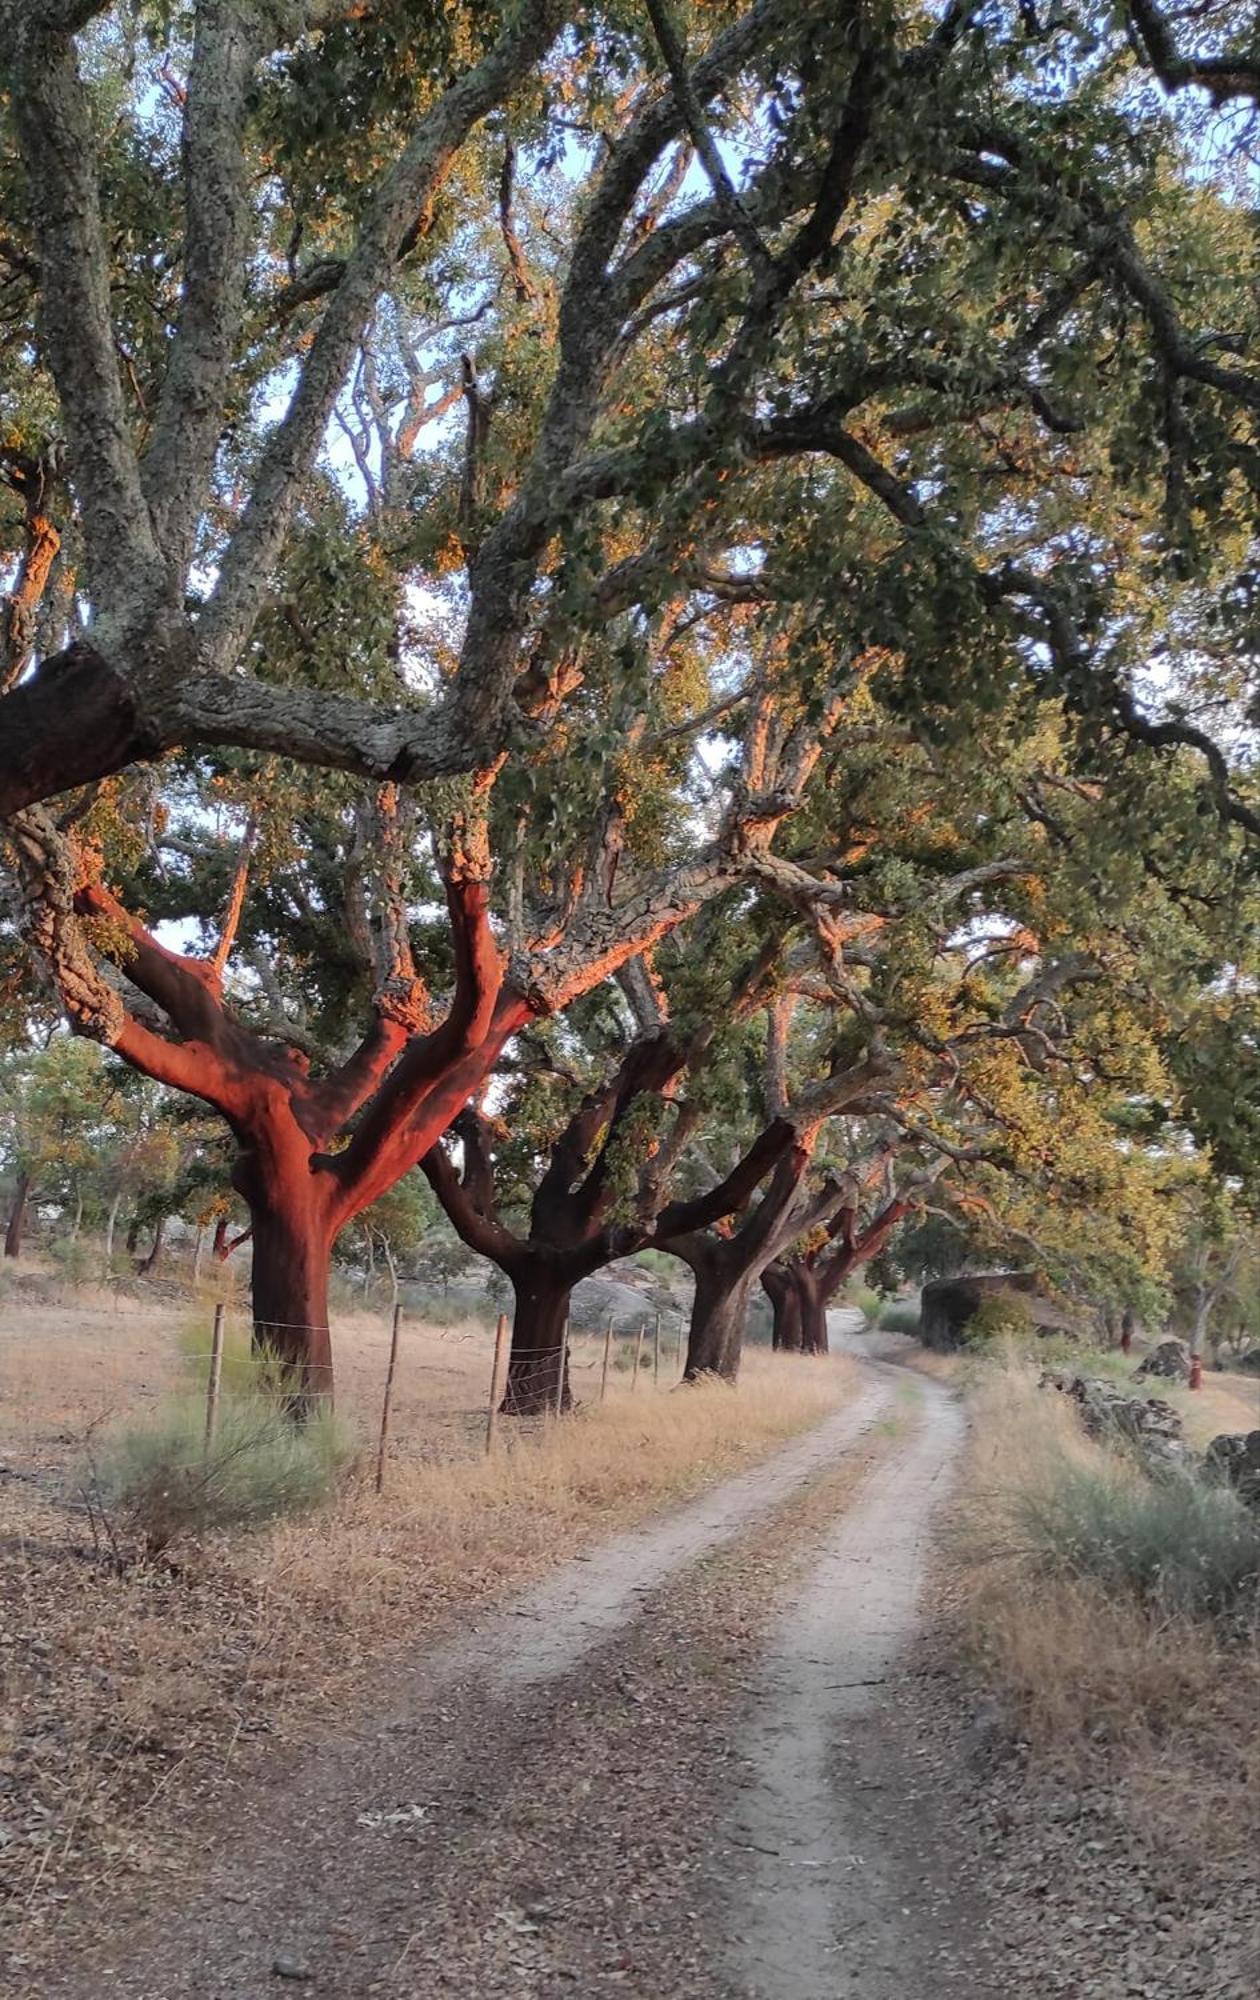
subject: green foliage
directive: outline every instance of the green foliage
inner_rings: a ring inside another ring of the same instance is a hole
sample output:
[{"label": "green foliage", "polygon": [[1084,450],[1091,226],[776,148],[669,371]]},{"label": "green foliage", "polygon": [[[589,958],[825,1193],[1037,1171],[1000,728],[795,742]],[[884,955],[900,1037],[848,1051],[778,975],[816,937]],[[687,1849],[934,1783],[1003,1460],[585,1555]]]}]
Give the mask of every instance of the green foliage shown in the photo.
[{"label": "green foliage", "polygon": [[170,1400],[147,1423],[121,1429],[104,1440],[92,1476],[106,1515],[116,1515],[143,1538],[150,1553],[161,1553],[176,1540],[224,1529],[257,1527],[281,1514],[305,1510],[329,1496],[350,1455],[346,1438],[330,1411],[318,1409],[303,1422],[296,1422],[281,1391],[258,1388],[225,1394],[214,1440],[206,1449],[204,1399],[192,1396]]},{"label": "green foliage", "polygon": [[1028,1340],[1033,1334],[1034,1324],[1029,1306],[1016,1292],[1004,1295],[990,1295],[983,1298],[977,1310],[967,1322],[964,1332],[964,1344],[971,1349],[984,1349],[1001,1340]]},{"label": "green foliage", "polygon": [[49,1247],[49,1255],[59,1274],[73,1287],[78,1288],[98,1276],[98,1259],[92,1246],[80,1236],[57,1238]]},{"label": "green foliage", "polygon": [[874,1325],[880,1322],[882,1302],[879,1294],[869,1287],[861,1284],[846,1286],[844,1293],[845,1300],[861,1311],[869,1324]]},{"label": "green foliage", "polygon": [[1152,1481],[1124,1461],[1082,1465],[1060,1460],[1035,1483],[1018,1492],[1010,1502],[1011,1524],[1023,1550],[1047,1570],[1094,1580],[1108,1590],[1130,1592],[1161,1608],[1212,1617],[1249,1618],[1260,1612],[1260,1520],[1227,1489],[1182,1473]]},{"label": "green foliage", "polygon": [[882,1306],[876,1323],[880,1329],[913,1335],[918,1333],[920,1322],[920,1309],[917,1301],[908,1299],[890,1301]]}]

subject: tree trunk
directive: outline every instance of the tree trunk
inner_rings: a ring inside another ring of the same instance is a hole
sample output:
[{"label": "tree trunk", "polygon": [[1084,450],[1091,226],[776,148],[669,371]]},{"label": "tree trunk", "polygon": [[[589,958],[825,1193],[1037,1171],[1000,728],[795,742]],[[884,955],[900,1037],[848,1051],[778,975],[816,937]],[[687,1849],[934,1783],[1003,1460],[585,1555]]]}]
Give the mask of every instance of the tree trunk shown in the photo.
[{"label": "tree trunk", "polygon": [[20,1255],[30,1187],[30,1175],[22,1171],[16,1178],[12,1204],[5,1233],[4,1254],[6,1258],[16,1258]]},{"label": "tree trunk", "polygon": [[136,1213],[132,1218],[129,1225],[125,1241],[125,1245],[127,1254],[134,1257],[137,1252],[142,1224],[140,1214]]},{"label": "tree trunk", "polygon": [[827,1292],[817,1275],[805,1265],[795,1266],[793,1273],[798,1297],[801,1328],[801,1352],[807,1354],[825,1354],[829,1352],[829,1343],[827,1319]]},{"label": "tree trunk", "polygon": [[801,1323],[800,1300],[791,1269],[783,1264],[773,1263],[763,1272],[761,1282],[773,1308],[773,1324],[772,1345],[775,1351],[799,1352],[801,1347]]},{"label": "tree trunk", "polygon": [[293,1374],[294,1407],[297,1414],[313,1399],[332,1396],[333,1376],[328,1304],[332,1238],[314,1203],[273,1196],[269,1203],[251,1202],[253,1229],[252,1289],[254,1351],[270,1355]]},{"label": "tree trunk", "polygon": [[108,1211],[105,1230],[103,1266],[104,1277],[108,1279],[112,1273],[112,1263],[115,1231],[118,1214],[122,1198],[121,1190],[116,1190]]},{"label": "tree trunk", "polygon": [[510,1273],[515,1296],[515,1305],[507,1384],[501,1412],[508,1415],[529,1415],[555,1409],[559,1387],[561,1410],[573,1407],[568,1372],[566,1339],[572,1284],[551,1265],[529,1260],[521,1270]]},{"label": "tree trunk", "polygon": [[84,1208],[84,1199],[81,1187],[76,1181],[75,1190],[75,1209],[69,1239],[72,1243],[77,1241],[81,1231]]},{"label": "tree trunk", "polygon": [[158,1218],[151,1247],[145,1258],[138,1263],[137,1270],[139,1275],[148,1276],[155,1272],[160,1262],[168,1217],[164,1215]]},{"label": "tree trunk", "polygon": [[695,1283],[684,1380],[693,1381],[712,1374],[733,1383],[738,1373],[750,1291],[760,1273],[746,1270],[729,1270],[723,1259],[705,1260],[699,1268],[693,1265]]}]

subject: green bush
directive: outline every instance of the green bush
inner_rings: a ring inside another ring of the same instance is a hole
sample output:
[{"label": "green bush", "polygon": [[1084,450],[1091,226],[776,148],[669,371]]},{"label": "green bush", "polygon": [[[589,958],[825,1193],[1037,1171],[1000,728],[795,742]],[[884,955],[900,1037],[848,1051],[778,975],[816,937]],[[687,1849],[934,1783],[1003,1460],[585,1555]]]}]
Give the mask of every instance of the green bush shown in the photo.
[{"label": "green bush", "polygon": [[55,1238],[48,1246],[48,1255],[61,1277],[76,1289],[100,1275],[100,1255],[84,1237],[67,1237]]},{"label": "green bush", "polygon": [[913,1299],[891,1300],[880,1311],[877,1323],[880,1329],[916,1335],[920,1328],[921,1315],[918,1301]]},{"label": "green bush", "polygon": [[159,1410],[153,1422],[120,1430],[107,1438],[93,1473],[102,1509],[142,1535],[151,1554],[161,1552],[179,1537],[232,1527],[253,1527],[279,1515],[308,1507],[327,1497],[350,1453],[346,1438],[331,1412],[319,1408],[302,1422],[295,1421],[285,1397],[273,1389],[224,1396],[213,1443],[205,1447],[205,1405],[202,1397],[175,1398]]},{"label": "green bush", "polygon": [[1260,1614],[1260,1521],[1228,1490],[1181,1472],[1154,1481],[1124,1464],[1080,1465],[1065,1461],[1055,1464],[1042,1481],[1012,1496],[1012,1521],[1027,1553],[1046,1569],[1095,1580],[1109,1590],[1124,1590],[1166,1609],[1214,1617]]},{"label": "green bush", "polygon": [[966,1323],[963,1336],[965,1345],[972,1348],[984,1348],[1001,1339],[1023,1340],[1032,1336],[1034,1328],[1031,1312],[1027,1304],[1017,1293],[984,1296],[978,1309]]},{"label": "green bush", "polygon": [[846,1286],[843,1294],[845,1302],[861,1311],[869,1323],[875,1324],[881,1309],[881,1295],[868,1286],[860,1285]]}]

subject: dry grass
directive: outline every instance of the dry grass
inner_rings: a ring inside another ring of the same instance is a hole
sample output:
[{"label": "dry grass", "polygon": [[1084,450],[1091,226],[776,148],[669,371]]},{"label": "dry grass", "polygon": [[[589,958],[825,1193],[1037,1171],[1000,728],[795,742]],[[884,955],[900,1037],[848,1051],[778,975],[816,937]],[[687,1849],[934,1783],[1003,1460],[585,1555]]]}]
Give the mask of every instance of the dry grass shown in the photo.
[{"label": "dry grass", "polygon": [[296,1743],[334,1708],[351,1709],[383,1662],[605,1533],[760,1456],[846,1400],[855,1369],[844,1357],[815,1362],[751,1352],[737,1391],[715,1385],[673,1393],[677,1360],[663,1361],[661,1382],[614,1369],[606,1404],[599,1406],[599,1345],[575,1342],[573,1380],[581,1409],[560,1422],[502,1423],[496,1456],[484,1457],[485,1397],[493,1341],[485,1328],[406,1327],[394,1402],[386,1493],[373,1492],[374,1444],[389,1333],[382,1319],[357,1316],[337,1325],[338,1415],[358,1442],[360,1459],[330,1505],[251,1534],[219,1534],[173,1549],[174,1564],[128,1563],[120,1574],[94,1555],[85,1513],[73,1511],[76,1476],[108,1424],[141,1419],[188,1379],[188,1345],[200,1345],[207,1315],[172,1309],[117,1309],[109,1303],[15,1309],[11,1299],[0,1326],[0,1488],[6,1508],[0,1575],[8,1622],[0,1649],[0,1777],[13,1781],[0,1812],[14,1833],[0,1860],[11,1894],[11,1936],[30,1951],[73,1885],[105,1885],[122,1869],[178,1869],[198,1821],[232,1772],[272,1744]]},{"label": "dry grass", "polygon": [[971,1653],[1012,1706],[1035,1759],[1060,1769],[1076,1782],[1106,1774],[1136,1835],[1176,1868],[1206,1869],[1252,1851],[1260,1836],[1260,1740],[1254,1726],[1260,1707],[1260,1651],[1255,1634],[1227,1636],[1207,1620],[1173,1612],[1083,1577],[1047,1574],[1010,1528],[1012,1496],[1045,1490],[1063,1465],[1114,1476],[1115,1459],[1084,1437],[1068,1403],[1036,1388],[1036,1369],[1010,1363],[989,1367],[972,1395],[974,1419],[960,1518],[971,1568],[964,1616]]}]

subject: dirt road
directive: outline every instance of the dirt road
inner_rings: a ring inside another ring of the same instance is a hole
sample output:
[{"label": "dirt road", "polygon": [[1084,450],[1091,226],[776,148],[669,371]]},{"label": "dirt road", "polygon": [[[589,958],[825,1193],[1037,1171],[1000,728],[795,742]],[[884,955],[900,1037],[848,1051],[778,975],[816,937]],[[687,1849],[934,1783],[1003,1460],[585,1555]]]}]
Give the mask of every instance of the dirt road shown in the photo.
[{"label": "dirt road", "polygon": [[881,1363],[863,1362],[858,1399],[811,1434],[659,1522],[619,1537],[395,1678],[350,1735],[335,1721],[319,1755],[247,1794],[182,1894],[111,1928],[88,1952],[67,1947],[56,1974],[30,1990],[42,2000],[246,2000],[294,1989],[334,1996],[534,1996],[650,1994],[664,2000],[899,2000],[982,1987],[951,1984],[951,1966],[968,1961],[974,1914],[938,1892],[921,1843],[931,1840],[931,1810],[868,1809],[882,1789],[877,1728],[866,1731],[912,1632],[933,1514],[946,1489],[962,1420],[945,1390]]}]

